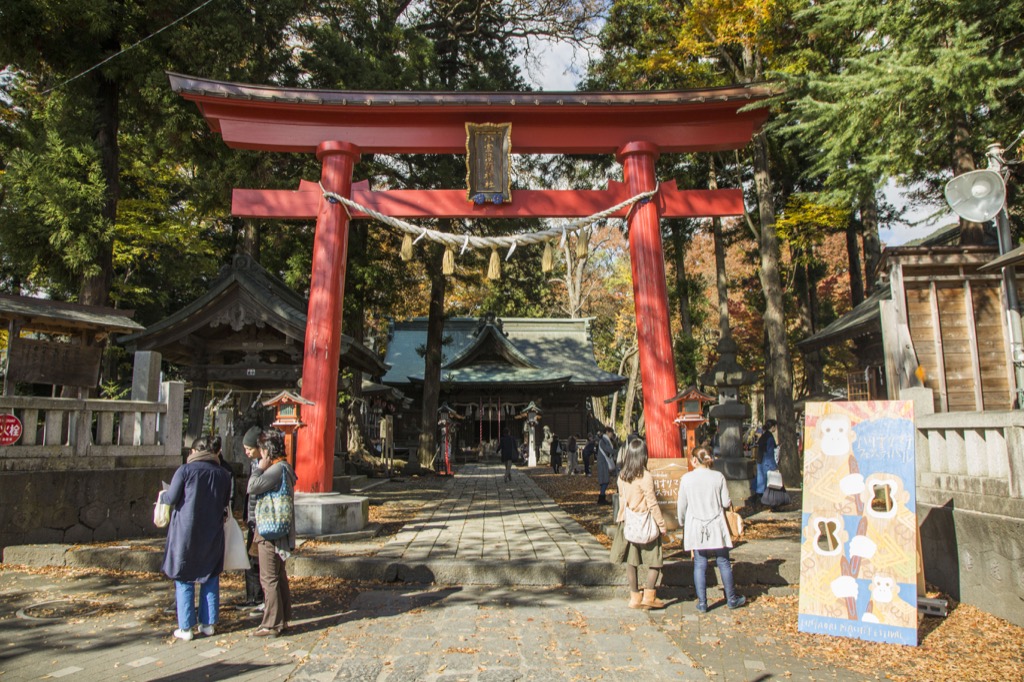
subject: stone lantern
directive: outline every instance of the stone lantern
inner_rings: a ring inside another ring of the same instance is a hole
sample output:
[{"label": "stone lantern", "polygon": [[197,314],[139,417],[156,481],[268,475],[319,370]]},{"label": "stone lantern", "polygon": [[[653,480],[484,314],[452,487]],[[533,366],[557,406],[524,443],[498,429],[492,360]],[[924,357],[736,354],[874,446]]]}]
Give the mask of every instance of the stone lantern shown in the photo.
[{"label": "stone lantern", "polygon": [[527,431],[528,445],[528,465],[532,467],[537,465],[537,459],[536,428],[539,422],[541,414],[541,411],[532,400],[517,418],[525,418],[525,427]]},{"label": "stone lantern", "polygon": [[710,407],[709,416],[716,420],[718,427],[719,456],[712,467],[721,472],[726,478],[731,498],[735,501],[747,499],[750,495],[749,482],[754,476],[754,462],[743,456],[743,422],[751,417],[751,408],[739,402],[739,387],[754,383],[758,378],[758,374],[743,368],[736,361],[737,346],[730,335],[726,334],[718,342],[719,361],[708,372],[699,378],[704,385],[714,385],[717,389],[719,403]]}]

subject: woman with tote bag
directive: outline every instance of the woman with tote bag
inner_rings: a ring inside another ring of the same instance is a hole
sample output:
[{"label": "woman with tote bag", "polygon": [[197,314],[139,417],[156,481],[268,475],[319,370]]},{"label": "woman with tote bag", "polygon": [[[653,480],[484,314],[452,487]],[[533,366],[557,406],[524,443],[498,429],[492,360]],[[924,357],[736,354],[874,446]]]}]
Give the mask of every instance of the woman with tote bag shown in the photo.
[{"label": "woman with tote bag", "polygon": [[[624,561],[627,565],[627,575],[630,592],[629,608],[660,609],[669,603],[656,598],[656,588],[663,564],[662,539],[667,528],[656,498],[653,477],[647,469],[648,454],[645,442],[638,438],[632,438],[624,448],[623,464],[618,480],[618,492],[619,506],[616,521],[621,524],[620,531],[626,544]],[[638,569],[641,564],[648,567],[646,585],[641,593],[639,585]]]},{"label": "woman with tote bag", "polygon": [[709,450],[703,446],[695,449],[692,460],[695,469],[681,477],[677,505],[677,521],[684,529],[683,545],[685,550],[693,550],[694,580],[697,597],[697,611],[703,613],[707,611],[706,576],[709,558],[716,558],[729,609],[739,608],[746,602],[745,596],[736,595],[729,553],[732,543],[724,512],[732,505],[723,474],[710,468],[713,459]]}]

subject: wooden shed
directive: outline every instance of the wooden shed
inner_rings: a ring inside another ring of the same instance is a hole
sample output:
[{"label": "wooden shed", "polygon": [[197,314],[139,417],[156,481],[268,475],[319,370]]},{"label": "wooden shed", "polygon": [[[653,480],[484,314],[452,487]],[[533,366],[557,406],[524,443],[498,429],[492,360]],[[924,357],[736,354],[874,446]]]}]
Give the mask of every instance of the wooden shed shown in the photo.
[{"label": "wooden shed", "polygon": [[[991,247],[963,246],[936,248],[913,247],[894,249],[883,254],[883,267],[887,267],[892,298],[890,314],[882,305],[882,329],[887,361],[886,368],[890,385],[896,385],[892,379],[907,372],[910,362],[923,385],[934,390],[935,410],[941,412],[1013,409],[1016,399],[1013,359],[1009,341],[1002,277],[998,271],[979,271],[980,267],[998,257],[998,250]],[[905,326],[909,331],[914,357],[900,343]]]},{"label": "wooden shed", "polygon": [[874,367],[884,368],[878,392],[867,397],[897,399],[901,387],[920,385],[933,389],[936,412],[1005,410],[1015,408],[1017,397],[1014,361],[1008,331],[1005,294],[999,269],[981,269],[999,256],[996,246],[906,246],[885,249],[878,269],[885,280],[881,290],[845,316],[798,345],[805,351],[852,339],[860,366],[853,374],[869,375]]}]

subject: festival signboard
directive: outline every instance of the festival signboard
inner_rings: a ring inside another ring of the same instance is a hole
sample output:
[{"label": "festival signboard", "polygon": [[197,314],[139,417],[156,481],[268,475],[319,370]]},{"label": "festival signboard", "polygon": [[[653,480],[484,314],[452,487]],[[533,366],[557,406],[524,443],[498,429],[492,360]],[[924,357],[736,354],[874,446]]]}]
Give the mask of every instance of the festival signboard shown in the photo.
[{"label": "festival signboard", "polygon": [[649,458],[647,467],[653,477],[656,497],[665,520],[667,530],[676,530],[679,526],[676,519],[677,502],[681,477],[688,472],[687,460],[683,458]]},{"label": "festival signboard", "polygon": [[866,401],[854,402],[807,403],[805,416],[803,498],[799,624],[799,631],[910,645],[917,645],[917,577],[918,566],[913,405],[911,401]]}]

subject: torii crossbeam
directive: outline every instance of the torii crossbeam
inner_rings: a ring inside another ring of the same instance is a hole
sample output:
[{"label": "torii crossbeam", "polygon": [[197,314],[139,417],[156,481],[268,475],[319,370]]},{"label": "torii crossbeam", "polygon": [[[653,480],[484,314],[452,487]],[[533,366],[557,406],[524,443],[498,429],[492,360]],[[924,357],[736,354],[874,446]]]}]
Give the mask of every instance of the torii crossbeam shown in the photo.
[{"label": "torii crossbeam", "polygon": [[[586,217],[656,187],[655,162],[660,154],[737,149],[746,145],[768,115],[767,108],[740,111],[746,106],[771,94],[766,88],[753,86],[681,91],[524,93],[354,92],[244,85],[169,74],[172,89],[197,105],[211,127],[231,148],[316,153],[322,164],[320,183],[323,188],[385,215],[400,218]],[[317,219],[303,367],[302,396],[313,403],[302,412],[308,426],[299,437],[296,464],[301,492],[324,492],[332,489],[337,383],[349,216],[343,205],[327,202],[316,183],[303,182],[297,191],[235,189],[232,212],[239,216],[288,219]],[[361,154],[466,154],[466,123],[512,123],[513,154],[615,154],[623,168],[624,183],[611,182],[606,190],[515,190],[512,203],[479,205],[467,200],[465,190],[370,190],[366,183],[352,183],[352,171]],[[680,190],[671,181],[661,185],[655,199],[620,214],[629,219],[631,261],[649,452],[652,457],[679,457],[682,441],[667,399],[677,394],[659,218],[742,215],[743,203],[741,190]],[[368,217],[354,211],[351,220]]]}]

